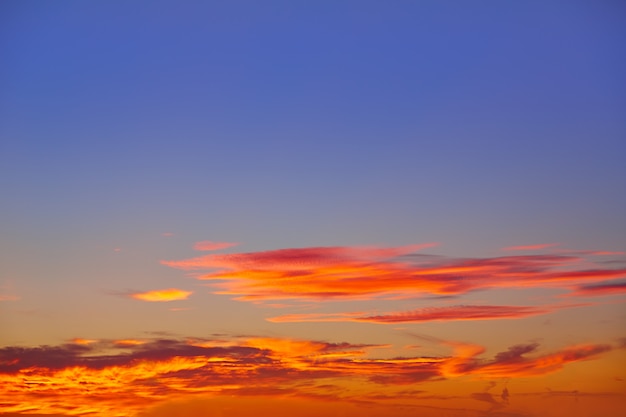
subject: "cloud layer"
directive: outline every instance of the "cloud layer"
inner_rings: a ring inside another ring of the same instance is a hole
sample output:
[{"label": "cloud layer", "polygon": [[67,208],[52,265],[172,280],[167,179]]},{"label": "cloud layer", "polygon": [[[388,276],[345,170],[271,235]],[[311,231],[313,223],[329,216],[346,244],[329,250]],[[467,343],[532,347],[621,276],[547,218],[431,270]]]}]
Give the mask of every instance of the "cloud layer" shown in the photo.
[{"label": "cloud layer", "polygon": [[[0,412],[21,412],[27,404],[29,412],[129,416],[140,410],[167,400],[211,395],[318,398],[327,401],[354,401],[358,398],[374,400],[384,390],[390,390],[388,396],[393,397],[397,388],[407,385],[463,377],[489,377],[506,378],[544,375],[558,370],[570,363],[593,359],[616,348],[609,345],[595,344],[565,347],[555,352],[541,353],[537,344],[515,345],[489,359],[484,358],[485,347],[457,342],[442,342],[453,349],[452,354],[378,359],[371,357],[371,351],[385,346],[275,338],[239,337],[230,339],[219,338],[199,339],[149,339],[138,341],[91,341],[83,343],[84,339],[77,339],[72,343],[56,346],[24,347],[6,347],[0,349],[0,389],[8,395],[0,405]],[[359,381],[361,392],[357,395],[348,387]]]}]

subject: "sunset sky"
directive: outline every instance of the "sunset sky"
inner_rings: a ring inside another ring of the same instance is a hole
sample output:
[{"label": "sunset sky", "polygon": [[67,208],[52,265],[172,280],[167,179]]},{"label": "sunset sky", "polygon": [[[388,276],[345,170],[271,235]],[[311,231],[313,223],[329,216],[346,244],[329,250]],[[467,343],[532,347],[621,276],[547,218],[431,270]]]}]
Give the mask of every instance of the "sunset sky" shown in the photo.
[{"label": "sunset sky", "polygon": [[179,417],[623,417],[626,406],[626,8],[621,1],[278,0],[258,1],[63,1],[4,0],[0,12],[0,416]]}]

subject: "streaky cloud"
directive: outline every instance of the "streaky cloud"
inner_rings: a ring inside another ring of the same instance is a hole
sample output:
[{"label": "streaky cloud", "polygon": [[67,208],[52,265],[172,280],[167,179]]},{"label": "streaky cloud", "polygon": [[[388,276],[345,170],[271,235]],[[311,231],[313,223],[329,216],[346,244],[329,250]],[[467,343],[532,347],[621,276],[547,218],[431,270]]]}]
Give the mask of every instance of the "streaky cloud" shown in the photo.
[{"label": "streaky cloud", "polygon": [[607,281],[596,284],[584,285],[576,287],[572,293],[568,294],[570,296],[586,296],[588,297],[617,295],[626,293],[626,281],[620,280],[613,281]]},{"label": "streaky cloud", "polygon": [[540,250],[560,245],[557,243],[545,243],[545,244],[523,245],[517,246],[513,246],[502,248],[503,251],[527,251]]},{"label": "streaky cloud", "polygon": [[392,299],[431,296],[442,297],[460,295],[473,291],[492,288],[557,288],[569,290],[573,286],[626,277],[626,268],[610,269],[597,264],[584,253],[535,254],[484,258],[454,258],[439,256],[414,256],[416,251],[435,245],[433,244],[397,247],[319,247],[283,249],[259,252],[224,254],[212,254],[183,260],[161,261],[164,265],[188,271],[208,271],[196,276],[201,280],[211,281],[216,294],[230,295],[236,300],[260,303],[276,300],[350,300]]},{"label": "streaky cloud", "polygon": [[328,314],[294,314],[284,315],[267,319],[271,322],[344,322],[366,322],[387,324],[438,321],[490,320],[503,319],[514,319],[549,313],[555,310],[555,307],[549,308],[545,307],[521,306],[477,305],[461,305],[457,306],[421,308],[405,312],[400,312],[377,315],[367,315],[359,312]]}]

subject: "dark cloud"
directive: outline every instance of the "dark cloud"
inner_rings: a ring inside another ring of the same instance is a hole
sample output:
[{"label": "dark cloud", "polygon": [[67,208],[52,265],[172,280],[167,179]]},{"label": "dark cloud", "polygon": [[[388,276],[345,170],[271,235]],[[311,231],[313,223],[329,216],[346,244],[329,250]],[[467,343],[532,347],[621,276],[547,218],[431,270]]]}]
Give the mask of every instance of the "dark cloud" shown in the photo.
[{"label": "dark cloud", "polygon": [[529,353],[536,351],[539,346],[537,342],[532,344],[520,345],[516,345],[509,347],[507,351],[502,352],[498,353],[495,357],[494,362],[512,362],[519,361],[523,359],[523,355]]},{"label": "dark cloud", "polygon": [[626,281],[618,280],[612,281],[607,281],[596,284],[584,285],[576,287],[576,288],[572,295],[585,296],[599,296],[616,295],[626,293]]},{"label": "dark cloud", "polygon": [[[204,347],[191,345],[179,340],[167,339],[156,339],[145,343],[134,345],[119,345],[116,341],[102,342],[96,345],[66,344],[59,346],[22,347],[8,347],[0,348],[0,373],[13,373],[22,369],[34,367],[51,369],[52,370],[80,366],[97,369],[114,366],[127,366],[139,361],[152,361],[165,360],[175,357],[221,357],[226,356],[254,362],[268,360],[262,351],[256,348],[241,346],[219,347]],[[104,350],[121,347],[126,350],[130,349],[130,352],[118,352],[114,354],[95,354]]]}]

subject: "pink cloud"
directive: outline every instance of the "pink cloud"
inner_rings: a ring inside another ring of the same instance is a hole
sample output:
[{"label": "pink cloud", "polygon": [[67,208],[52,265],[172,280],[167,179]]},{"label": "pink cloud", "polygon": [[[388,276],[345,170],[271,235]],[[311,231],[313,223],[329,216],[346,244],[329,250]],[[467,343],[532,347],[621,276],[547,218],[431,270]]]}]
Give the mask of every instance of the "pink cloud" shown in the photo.
[{"label": "pink cloud", "polygon": [[231,247],[238,245],[238,243],[230,242],[225,242],[203,241],[199,241],[194,244],[194,250],[201,251],[212,251],[219,250]]}]

